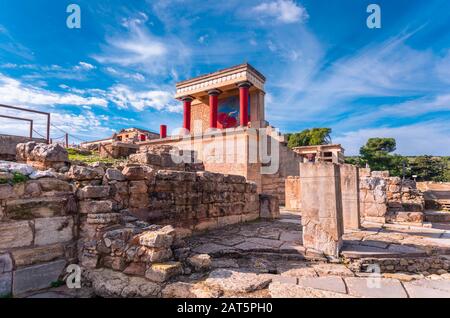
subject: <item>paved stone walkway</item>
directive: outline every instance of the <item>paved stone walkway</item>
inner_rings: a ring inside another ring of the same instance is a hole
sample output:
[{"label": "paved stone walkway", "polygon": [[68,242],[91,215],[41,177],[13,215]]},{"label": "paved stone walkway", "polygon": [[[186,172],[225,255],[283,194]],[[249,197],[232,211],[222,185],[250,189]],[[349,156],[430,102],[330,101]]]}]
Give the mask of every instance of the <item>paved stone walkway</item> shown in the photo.
[{"label": "paved stone walkway", "polygon": [[[236,253],[281,253],[295,255],[299,258],[321,258],[313,251],[308,251],[302,246],[301,217],[297,214],[283,211],[280,219],[273,221],[262,221],[240,225],[236,225],[214,231],[207,234],[190,238],[188,242],[195,252],[209,254],[213,256]],[[379,224],[365,223],[363,230],[350,232],[344,235],[344,244],[342,255],[350,258],[373,257],[415,257],[450,254],[450,230],[437,228],[413,227],[401,225]]]},{"label": "paved stone walkway", "polygon": [[[187,244],[193,253],[208,254],[212,257],[211,269],[207,272],[197,273],[177,277],[173,282],[161,287],[160,296],[165,297],[186,297],[190,298],[205,297],[256,297],[260,298],[279,297],[303,298],[308,297],[331,297],[335,298],[356,297],[406,298],[425,297],[441,297],[450,298],[450,274],[443,273],[431,275],[398,273],[384,273],[378,276],[352,270],[344,264],[329,262],[321,255],[307,250],[302,246],[300,216],[293,213],[283,212],[280,219],[272,221],[261,221],[227,227],[187,239]],[[422,228],[393,225],[381,225],[365,223],[363,230],[345,233],[343,255],[350,259],[354,257],[421,257],[448,254],[450,250],[450,238],[448,230],[440,228]],[[55,298],[70,297],[87,297],[91,295],[89,290],[81,291],[76,294],[69,290],[60,287],[28,296],[33,298],[46,297]],[[104,285],[110,286],[113,291],[129,285],[127,276],[117,272],[108,273],[104,270],[106,277],[116,277]]]}]

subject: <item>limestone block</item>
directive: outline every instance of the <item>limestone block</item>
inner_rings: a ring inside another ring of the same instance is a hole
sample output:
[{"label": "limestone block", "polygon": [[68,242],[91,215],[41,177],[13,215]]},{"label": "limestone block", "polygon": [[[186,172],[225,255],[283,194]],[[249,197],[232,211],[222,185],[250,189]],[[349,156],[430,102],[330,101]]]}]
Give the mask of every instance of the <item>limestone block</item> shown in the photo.
[{"label": "limestone block", "polygon": [[77,194],[78,198],[82,200],[87,199],[96,199],[105,198],[109,196],[110,192],[110,187],[108,186],[86,186],[78,190]]},{"label": "limestone block", "polygon": [[259,196],[260,206],[260,217],[263,219],[276,219],[280,217],[279,202],[278,197],[271,195],[264,194],[260,194]]},{"label": "limestone block", "polygon": [[31,291],[38,290],[49,287],[51,283],[57,281],[61,274],[62,274],[66,264],[66,260],[59,260],[48,263],[41,264],[23,268],[17,270],[13,272],[13,295],[19,295]]},{"label": "limestone block", "polygon": [[125,179],[125,177],[120,170],[111,168],[108,168],[105,173],[105,177],[110,181],[124,181]]},{"label": "limestone block", "polygon": [[63,192],[72,192],[73,190],[72,185],[68,183],[68,182],[53,178],[42,178],[37,181],[44,192],[54,191]]},{"label": "limestone block", "polygon": [[38,181],[28,181],[25,185],[25,195],[27,196],[36,197],[40,195],[42,191],[41,192],[41,187]]},{"label": "limestone block", "polygon": [[389,171],[372,171],[371,173],[371,177],[380,178],[389,178]]},{"label": "limestone block", "polygon": [[33,232],[29,222],[27,221],[17,221],[13,222],[8,222],[0,223],[0,250],[26,246],[32,244],[33,240]]},{"label": "limestone block", "polygon": [[48,262],[60,257],[64,256],[64,246],[60,243],[49,245],[15,250],[11,252],[13,258],[16,266],[26,266],[35,264],[39,263]]},{"label": "limestone block", "polygon": [[147,263],[162,262],[168,261],[173,255],[172,250],[169,248],[149,248],[143,247],[144,251],[144,255],[141,255],[141,259],[142,261]]},{"label": "limestone block", "polygon": [[95,167],[75,166],[71,166],[71,167],[68,173],[69,178],[79,181],[87,180],[91,180],[102,179],[105,173],[103,168],[101,167]]},{"label": "limestone block", "polygon": [[120,220],[121,214],[119,213],[99,213],[95,214],[89,214],[87,219],[87,223],[90,224],[105,225],[118,223]]},{"label": "limestone block", "polygon": [[343,164],[339,166],[340,168],[341,191],[342,193],[342,204],[344,227],[346,229],[359,229],[361,224],[360,223],[360,201],[359,178],[359,170],[356,166],[348,164]]},{"label": "limestone block", "polygon": [[303,237],[303,244],[305,248],[322,252],[326,255],[337,257],[342,244],[343,226],[342,200],[341,189],[340,172],[339,165],[331,163],[300,163],[300,175],[302,194],[302,215]]},{"label": "limestone block", "polygon": [[164,282],[174,276],[178,275],[182,273],[182,268],[181,263],[177,262],[167,262],[169,263],[153,264],[146,270],[145,277],[151,281],[156,282]]},{"label": "limestone block", "polygon": [[147,185],[146,185],[145,181],[131,181],[130,184],[129,192],[133,194],[142,193],[146,193],[148,189]]},{"label": "limestone block", "polygon": [[300,177],[297,176],[293,177],[291,176],[285,179],[285,205],[286,209],[291,210],[297,211],[300,210],[301,206],[301,198],[300,181]]},{"label": "limestone block", "polygon": [[13,268],[13,263],[11,258],[9,254],[5,253],[6,254],[0,254],[0,274],[7,272],[11,272]]},{"label": "limestone block", "polygon": [[207,254],[197,254],[192,256],[187,259],[188,264],[192,266],[196,271],[205,271],[211,268],[212,261],[211,257]]},{"label": "limestone block", "polygon": [[87,200],[79,202],[79,212],[84,214],[88,214],[105,213],[112,212],[114,205],[112,201],[110,200]]},{"label": "limestone block", "polygon": [[73,198],[69,196],[61,197],[53,196],[51,197],[40,197],[25,199],[9,200],[7,201],[5,210],[6,214],[10,219],[19,220],[23,220],[36,218],[49,217],[68,214],[73,212],[75,209],[75,204]]},{"label": "limestone block", "polygon": [[11,185],[7,184],[0,184],[0,200],[3,200],[15,197],[15,194]]},{"label": "limestone block", "polygon": [[39,246],[70,241],[73,239],[73,217],[68,216],[66,217],[40,218],[35,220],[35,245]]},{"label": "limestone block", "polygon": [[8,296],[12,294],[12,272],[8,272],[6,273],[0,274],[0,298],[2,298],[2,296]]},{"label": "limestone block", "polygon": [[147,166],[128,166],[124,168],[122,172],[126,179],[129,180],[133,181],[149,179],[150,177],[151,179],[154,174],[154,170]]},{"label": "limestone block", "polygon": [[170,247],[172,244],[173,240],[173,236],[168,234],[164,231],[159,230],[157,231],[148,231],[140,235],[139,239],[139,243],[144,246],[149,247],[159,248],[164,247]]}]

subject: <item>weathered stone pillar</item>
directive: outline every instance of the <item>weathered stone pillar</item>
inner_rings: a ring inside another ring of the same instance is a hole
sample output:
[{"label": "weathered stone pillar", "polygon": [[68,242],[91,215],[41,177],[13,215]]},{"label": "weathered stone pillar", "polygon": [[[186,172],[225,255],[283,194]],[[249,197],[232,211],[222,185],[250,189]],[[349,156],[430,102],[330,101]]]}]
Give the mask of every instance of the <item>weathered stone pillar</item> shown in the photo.
[{"label": "weathered stone pillar", "polygon": [[341,187],[342,195],[342,203],[343,215],[344,229],[355,230],[360,229],[360,201],[359,178],[359,170],[356,166],[348,164],[341,164],[340,167]]},{"label": "weathered stone pillar", "polygon": [[303,244],[306,249],[310,249],[321,252],[328,256],[338,257],[342,244],[343,224],[342,203],[339,165],[332,163],[300,163],[300,175],[302,202],[302,216],[303,238]]}]

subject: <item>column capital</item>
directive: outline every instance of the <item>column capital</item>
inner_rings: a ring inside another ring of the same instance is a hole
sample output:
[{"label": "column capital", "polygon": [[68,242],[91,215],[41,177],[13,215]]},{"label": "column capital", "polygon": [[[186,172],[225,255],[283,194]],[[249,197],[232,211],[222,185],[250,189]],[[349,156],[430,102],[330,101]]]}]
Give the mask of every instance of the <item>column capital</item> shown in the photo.
[{"label": "column capital", "polygon": [[244,82],[237,83],[236,85],[240,88],[250,88],[253,84],[248,81],[244,81]]},{"label": "column capital", "polygon": [[184,101],[191,102],[194,100],[194,97],[193,97],[189,95],[181,97],[179,99],[184,102]]},{"label": "column capital", "polygon": [[221,94],[223,92],[220,90],[215,88],[207,91],[208,95],[213,96],[217,96]]}]

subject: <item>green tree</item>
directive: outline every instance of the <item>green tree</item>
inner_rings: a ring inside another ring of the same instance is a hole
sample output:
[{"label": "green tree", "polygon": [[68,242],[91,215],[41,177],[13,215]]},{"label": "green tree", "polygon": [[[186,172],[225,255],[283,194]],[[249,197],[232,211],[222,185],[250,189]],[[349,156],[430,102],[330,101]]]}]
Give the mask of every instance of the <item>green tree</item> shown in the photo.
[{"label": "green tree", "polygon": [[448,180],[446,175],[448,168],[448,163],[445,158],[441,158],[435,157],[428,155],[420,156],[414,158],[411,163],[411,175],[416,175],[418,181],[444,181]]},{"label": "green tree", "polygon": [[390,171],[390,174],[394,176],[398,176],[402,175],[402,163],[405,159],[401,155],[390,154],[396,150],[396,142],[394,138],[370,138],[364,146],[360,148],[361,159],[364,164],[368,163],[370,167],[373,171],[379,171],[386,170]]},{"label": "green tree", "polygon": [[296,133],[288,134],[288,147],[291,148],[302,146],[307,146],[327,144],[331,143],[331,136],[332,128],[313,128],[311,129],[306,129],[300,132]]}]

